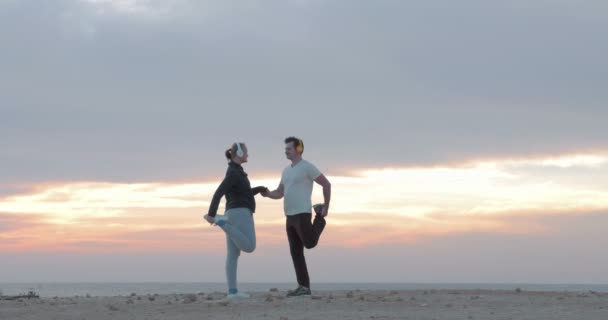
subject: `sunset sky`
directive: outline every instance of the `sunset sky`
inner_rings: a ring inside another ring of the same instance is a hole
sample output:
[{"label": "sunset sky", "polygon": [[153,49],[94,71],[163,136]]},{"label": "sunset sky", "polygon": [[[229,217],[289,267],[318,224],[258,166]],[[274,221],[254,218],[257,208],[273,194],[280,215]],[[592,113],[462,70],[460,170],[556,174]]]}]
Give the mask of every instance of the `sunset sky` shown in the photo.
[{"label": "sunset sky", "polygon": [[[305,141],[304,158],[315,164],[333,184],[329,223],[318,247],[307,253],[312,282],[469,282],[608,283],[608,231],[608,63],[608,2],[596,0],[461,1],[265,0],[0,0],[0,282],[109,281],[224,281],[225,238],[221,231],[203,221],[209,202],[227,167],[222,153],[235,141],[246,142],[251,156],[245,168],[253,185],[277,187],[285,160],[283,138],[294,135]],[[254,253],[241,255],[238,279],[249,282],[295,282],[284,226],[282,202],[259,197],[255,218],[258,246]],[[319,185],[313,191],[313,202],[323,201]]]}]

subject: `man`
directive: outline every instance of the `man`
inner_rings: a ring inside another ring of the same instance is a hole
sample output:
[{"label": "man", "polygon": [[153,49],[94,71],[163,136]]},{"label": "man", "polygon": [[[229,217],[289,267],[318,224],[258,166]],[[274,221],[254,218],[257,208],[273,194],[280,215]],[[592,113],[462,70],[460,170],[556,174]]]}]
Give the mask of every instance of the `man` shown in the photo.
[{"label": "man", "polygon": [[[286,216],[286,230],[298,284],[297,288],[288,292],[287,296],[311,295],[309,276],[304,255],[304,248],[310,249],[315,247],[326,224],[325,218],[328,214],[331,194],[331,184],[323,174],[312,164],[302,158],[304,147],[303,141],[295,137],[287,137],[285,141],[285,155],[292,163],[283,170],[280,184],[276,190],[262,192],[263,196],[273,199],[279,199],[284,198],[284,212]],[[314,210],[316,214],[313,222],[311,223],[312,216],[311,211],[311,197],[314,181],[323,187],[324,203],[315,205]]]}]

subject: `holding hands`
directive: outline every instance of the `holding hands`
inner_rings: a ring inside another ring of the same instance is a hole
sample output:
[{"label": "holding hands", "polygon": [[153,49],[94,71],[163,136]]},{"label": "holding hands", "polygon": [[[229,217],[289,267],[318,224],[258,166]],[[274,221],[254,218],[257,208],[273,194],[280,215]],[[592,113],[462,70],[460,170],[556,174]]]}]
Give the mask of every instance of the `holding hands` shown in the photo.
[{"label": "holding hands", "polygon": [[263,196],[265,197],[268,194],[269,190],[267,187],[263,186],[260,186],[252,188],[253,194],[256,195],[259,193]]}]

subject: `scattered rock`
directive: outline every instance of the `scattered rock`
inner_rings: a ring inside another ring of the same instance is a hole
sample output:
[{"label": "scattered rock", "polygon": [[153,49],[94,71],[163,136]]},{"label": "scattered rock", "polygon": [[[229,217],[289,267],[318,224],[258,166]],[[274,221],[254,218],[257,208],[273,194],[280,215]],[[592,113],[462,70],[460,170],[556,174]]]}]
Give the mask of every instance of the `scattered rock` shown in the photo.
[{"label": "scattered rock", "polygon": [[520,293],[522,292],[522,289],[518,287],[518,288],[515,289],[515,292]]},{"label": "scattered rock", "polygon": [[126,304],[134,304],[134,301],[132,299],[128,299],[126,302]]},{"label": "scattered rock", "polygon": [[111,311],[119,311],[119,307],[118,309],[116,306],[109,304],[105,306]]},{"label": "scattered rock", "polygon": [[129,295],[133,297],[136,296],[138,295],[135,293],[132,293]]},{"label": "scattered rock", "polygon": [[417,297],[413,296],[408,300],[413,301],[417,300],[416,299],[416,298]]},{"label": "scattered rock", "polygon": [[278,288],[272,288],[268,291],[271,292],[278,292],[279,291]]},{"label": "scattered rock", "polygon": [[282,316],[278,319],[281,320],[289,320],[287,316]]},{"label": "scattered rock", "polygon": [[265,301],[266,302],[273,302],[274,300],[273,296],[269,294],[269,295],[266,296]]},{"label": "scattered rock", "polygon": [[221,306],[228,306],[229,304],[229,302],[227,301],[220,301],[218,304]]},{"label": "scattered rock", "polygon": [[365,300],[365,296],[363,295],[362,294],[359,298],[360,301],[364,301]]},{"label": "scattered rock", "polygon": [[91,295],[87,293],[85,296],[87,298],[91,298]]},{"label": "scattered rock", "polygon": [[470,300],[477,300],[481,298],[479,295],[474,295],[476,296],[472,296],[471,295]]},{"label": "scattered rock", "polygon": [[399,292],[395,290],[393,290],[388,294],[393,295],[398,295],[399,293]]},{"label": "scattered rock", "polygon": [[445,305],[447,308],[452,308],[453,306],[453,304],[451,303],[449,303]]},{"label": "scattered rock", "polygon": [[150,301],[155,301],[156,299],[156,297],[154,296],[149,296],[148,299]]},{"label": "scattered rock", "polygon": [[193,294],[187,294],[183,297],[183,301],[181,301],[185,304],[193,303],[197,301],[197,295]]},{"label": "scattered rock", "polygon": [[354,293],[352,291],[348,291],[350,292],[347,292],[346,297],[348,298],[352,298],[354,297]]},{"label": "scattered rock", "polygon": [[321,300],[322,298],[322,296],[316,295],[312,295],[311,298],[313,300]]}]

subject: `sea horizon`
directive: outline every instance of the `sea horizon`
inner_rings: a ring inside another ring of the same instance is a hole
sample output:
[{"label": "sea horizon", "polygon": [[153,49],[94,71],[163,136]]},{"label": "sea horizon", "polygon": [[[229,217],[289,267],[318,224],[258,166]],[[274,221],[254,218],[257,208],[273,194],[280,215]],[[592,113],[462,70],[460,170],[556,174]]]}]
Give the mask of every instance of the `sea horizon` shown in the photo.
[{"label": "sea horizon", "polygon": [[[96,297],[158,294],[177,294],[222,292],[226,291],[226,284],[222,282],[156,282],[152,281],[132,282],[47,282],[0,282],[0,294],[5,295],[18,295],[32,291],[43,297],[68,297],[87,296]],[[438,283],[424,282],[321,282],[311,284],[314,291],[339,291],[364,290],[371,291],[394,290],[503,290],[508,291],[513,290],[532,291],[555,292],[563,291],[568,292],[585,292],[589,291],[602,292],[608,292],[608,284],[586,283],[479,283],[445,282]],[[264,292],[274,288],[281,290],[293,289],[295,282],[242,282],[238,285],[242,291],[251,292]]]}]

